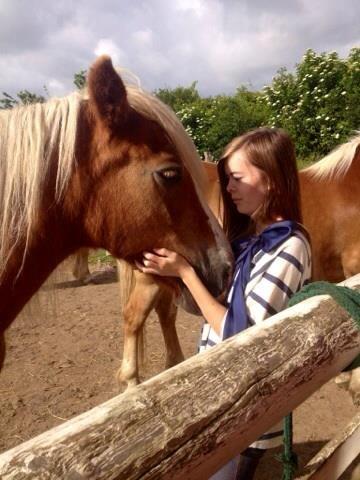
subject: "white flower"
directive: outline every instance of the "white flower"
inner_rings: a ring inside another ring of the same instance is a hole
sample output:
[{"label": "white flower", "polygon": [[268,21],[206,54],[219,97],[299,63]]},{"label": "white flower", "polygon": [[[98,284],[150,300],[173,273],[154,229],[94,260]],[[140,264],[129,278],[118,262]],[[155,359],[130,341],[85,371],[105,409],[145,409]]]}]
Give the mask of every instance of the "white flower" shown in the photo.
[{"label": "white flower", "polygon": [[325,119],[326,121],[330,120],[330,117],[328,115]]},{"label": "white flower", "polygon": [[346,95],[347,92],[346,91],[342,91],[341,94],[342,95]]},{"label": "white flower", "polygon": [[334,137],[337,139],[338,139],[340,135],[338,134],[340,133],[336,133],[335,135],[334,133]]}]

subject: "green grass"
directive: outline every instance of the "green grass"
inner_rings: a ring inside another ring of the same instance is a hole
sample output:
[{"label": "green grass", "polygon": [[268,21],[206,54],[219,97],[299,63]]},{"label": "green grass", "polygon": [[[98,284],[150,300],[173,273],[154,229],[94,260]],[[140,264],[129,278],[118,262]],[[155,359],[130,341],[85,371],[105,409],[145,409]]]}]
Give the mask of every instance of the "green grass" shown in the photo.
[{"label": "green grass", "polygon": [[98,249],[100,250],[91,251],[90,255],[89,256],[89,264],[94,264],[98,263],[103,264],[115,265],[116,261],[116,259],[112,256],[105,250],[103,249]]}]

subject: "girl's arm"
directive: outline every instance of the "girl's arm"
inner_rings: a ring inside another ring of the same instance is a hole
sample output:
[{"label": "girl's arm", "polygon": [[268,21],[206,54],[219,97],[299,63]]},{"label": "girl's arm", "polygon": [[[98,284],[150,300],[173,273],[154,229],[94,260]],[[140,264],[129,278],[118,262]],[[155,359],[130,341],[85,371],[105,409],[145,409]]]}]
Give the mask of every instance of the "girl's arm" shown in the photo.
[{"label": "girl's arm", "polygon": [[144,273],[166,276],[172,276],[179,277],[188,289],[199,307],[204,317],[218,335],[220,335],[223,321],[227,309],[211,295],[198,276],[193,268],[184,257],[174,252],[163,248],[159,249],[154,249],[154,253],[144,252],[144,258],[143,265],[137,263],[137,267]]}]

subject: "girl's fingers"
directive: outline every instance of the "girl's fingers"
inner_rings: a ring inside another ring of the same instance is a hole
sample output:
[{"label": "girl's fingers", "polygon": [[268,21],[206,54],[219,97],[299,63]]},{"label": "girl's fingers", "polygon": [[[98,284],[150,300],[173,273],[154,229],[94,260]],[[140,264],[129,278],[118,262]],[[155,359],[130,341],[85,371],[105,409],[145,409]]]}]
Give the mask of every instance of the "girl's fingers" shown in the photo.
[{"label": "girl's fingers", "polygon": [[146,259],[143,260],[143,265],[146,267],[152,267],[156,266],[156,263],[150,260]]},{"label": "girl's fingers", "polygon": [[150,268],[156,268],[157,264],[156,263],[151,261],[151,260],[144,259],[142,263],[135,261],[135,263],[138,269],[142,270],[145,268],[143,267]]},{"label": "girl's fingers", "polygon": [[141,271],[143,271],[144,266],[139,262],[135,260],[135,264],[137,268]]},{"label": "girl's fingers", "polygon": [[158,272],[154,269],[153,268],[144,266],[144,265],[137,261],[135,261],[135,263],[137,267],[142,273],[151,274],[157,274]]},{"label": "girl's fingers", "polygon": [[170,252],[171,253],[168,249],[164,248],[154,248],[153,250],[157,255],[164,256],[169,256]]}]

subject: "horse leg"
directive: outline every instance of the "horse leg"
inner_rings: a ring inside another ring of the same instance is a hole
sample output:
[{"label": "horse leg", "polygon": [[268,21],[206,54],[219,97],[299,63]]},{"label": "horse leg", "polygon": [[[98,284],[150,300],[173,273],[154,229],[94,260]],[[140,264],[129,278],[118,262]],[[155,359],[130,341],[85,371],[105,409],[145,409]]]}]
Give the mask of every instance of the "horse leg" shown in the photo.
[{"label": "horse leg", "polygon": [[174,293],[165,287],[163,287],[159,295],[159,299],[155,307],[156,312],[159,318],[160,323],[164,338],[166,350],[166,356],[165,369],[169,368],[183,361],[184,357],[179,341],[175,325],[177,312],[177,308],[174,302]]},{"label": "horse leg", "polygon": [[150,312],[154,308],[160,288],[151,278],[142,274],[135,274],[136,282],[134,288],[131,293],[123,312],[123,326],[124,338],[123,357],[121,366],[116,375],[117,379],[119,383],[123,382],[127,384],[127,388],[135,386],[140,383],[138,370],[139,366],[138,359],[139,355],[140,337],[144,323]]},{"label": "horse leg", "polygon": [[89,248],[82,248],[77,251],[75,255],[75,259],[72,271],[73,275],[76,279],[85,283],[87,278],[91,276],[88,266],[88,262]]}]

